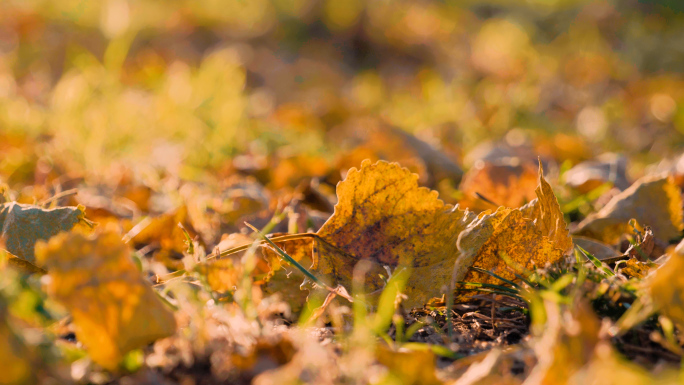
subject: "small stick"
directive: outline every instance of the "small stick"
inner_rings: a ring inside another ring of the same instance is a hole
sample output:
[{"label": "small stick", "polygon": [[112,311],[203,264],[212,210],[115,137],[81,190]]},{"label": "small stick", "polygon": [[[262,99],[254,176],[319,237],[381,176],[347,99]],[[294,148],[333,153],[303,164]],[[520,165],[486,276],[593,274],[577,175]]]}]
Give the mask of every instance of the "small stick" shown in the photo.
[{"label": "small stick", "polygon": [[44,200],[39,204],[41,207],[45,207],[48,204],[59,199],[72,195],[77,195],[78,191],[75,187],[74,189],[66,190],[56,194],[51,197]]}]

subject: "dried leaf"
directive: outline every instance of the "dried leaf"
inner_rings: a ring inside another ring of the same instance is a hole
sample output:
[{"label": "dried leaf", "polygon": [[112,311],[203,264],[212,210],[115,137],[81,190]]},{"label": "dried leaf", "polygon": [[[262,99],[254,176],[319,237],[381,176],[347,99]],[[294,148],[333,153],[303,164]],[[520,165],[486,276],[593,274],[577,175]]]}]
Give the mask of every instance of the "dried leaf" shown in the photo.
[{"label": "dried leaf", "polygon": [[625,255],[643,262],[648,260],[654,251],[655,247],[655,239],[652,231],[648,226],[644,230],[644,234],[639,241],[641,241],[637,244],[633,244],[626,250]]},{"label": "dried leaf", "polygon": [[[548,263],[562,259],[565,253],[549,237],[544,235],[532,220],[523,217],[523,213],[516,208],[503,218],[500,225],[495,228],[484,244],[480,245],[479,241],[469,237],[473,232],[466,230],[458,242],[460,252],[464,255],[475,255],[472,266],[491,271],[504,278],[514,280],[516,279],[515,273],[522,274],[536,266],[542,267]],[[497,279],[488,274],[475,271],[468,271],[465,275],[461,275],[464,270],[458,269],[457,281],[492,283],[497,283]],[[464,267],[469,265],[465,262],[470,260],[460,258],[456,263]],[[474,253],[470,250],[476,250]]]},{"label": "dried leaf", "polygon": [[682,241],[671,254],[669,260],[655,271],[648,279],[646,284],[650,291],[651,298],[659,311],[676,322],[681,326],[684,326],[684,299],[684,276],[681,271],[684,271],[684,241]]},{"label": "dried leaf", "polygon": [[678,237],[684,227],[682,209],[682,201],[678,187],[674,183],[672,177],[652,176],[647,176],[640,179],[627,189],[616,196],[597,213],[591,215],[580,223],[575,233],[597,239],[609,244],[617,243],[621,235],[630,231],[629,220],[634,218],[641,224],[651,227],[656,236],[666,241]]},{"label": "dried leaf", "polygon": [[46,288],[49,295],[62,304],[71,312],[76,329],[77,338],[83,343],[95,362],[110,370],[115,369],[126,352],[175,333],[176,324],[173,314],[167,309],[147,283],[143,279],[132,261],[130,249],[123,244],[118,233],[105,232],[90,237],[79,233],[64,233],[54,237],[47,243],[41,242],[36,245],[36,258],[48,268],[50,278]]},{"label": "dried leaf", "polygon": [[559,204],[550,186],[543,176],[543,169],[540,162],[539,169],[539,186],[535,189],[536,199],[519,209],[500,208],[492,214],[483,213],[460,234],[458,241],[459,257],[456,263],[455,276],[457,281],[496,283],[497,279],[487,274],[469,270],[470,265],[491,271],[507,279],[516,279],[515,273],[522,274],[536,266],[541,266],[561,260],[574,246],[567,230]]},{"label": "dried leaf", "polygon": [[564,173],[563,177],[566,184],[576,189],[582,193],[587,193],[607,182],[611,182],[616,187],[620,190],[626,189],[630,185],[626,175],[627,160],[624,156],[610,153],[606,153],[599,156],[597,160],[585,161],[576,165]]},{"label": "dried leaf", "polygon": [[418,176],[394,163],[380,161],[374,164],[364,160],[360,170],[353,168],[348,172],[346,180],[337,185],[338,202],[334,213],[318,232],[319,240],[313,268],[324,280],[338,281],[330,283],[349,287],[354,267],[358,261],[364,259],[372,262],[372,267],[367,276],[366,287],[370,292],[382,289],[384,282],[379,275],[387,275],[384,265],[393,269],[399,266],[412,267],[413,273],[407,284],[407,293],[411,304],[420,304],[439,293],[441,287],[449,281],[456,252],[456,240],[458,235],[473,218],[475,214],[450,207],[437,198],[437,192],[417,187]]},{"label": "dried leaf", "polygon": [[160,249],[155,256],[156,259],[173,268],[182,268],[182,263],[179,259],[173,257],[181,255],[187,250],[186,238],[182,229],[178,226],[179,222],[188,232],[190,236],[194,238],[197,234],[189,218],[187,206],[182,205],[155,217],[149,217],[145,219],[132,228],[126,236],[126,242],[130,241],[135,245],[144,245],[153,244],[157,245]]},{"label": "dried leaf", "polygon": [[[238,253],[223,258],[210,260],[206,264],[198,265],[200,272],[206,276],[207,282],[212,290],[223,293],[235,290],[243,271],[241,258],[244,253]],[[238,233],[233,233],[224,237],[216,248],[219,250],[225,250],[249,244],[253,242],[252,238],[246,235]]]},{"label": "dried leaf", "polygon": [[245,354],[241,354],[233,353],[230,358],[233,365],[241,370],[250,372],[255,375],[263,371],[274,363],[278,366],[285,365],[290,362],[296,352],[296,348],[286,334],[273,338],[259,337],[250,351]]},{"label": "dried leaf", "polygon": [[646,277],[652,269],[658,266],[651,262],[643,262],[636,258],[630,258],[630,259],[616,263],[616,268],[619,272],[629,277],[637,278],[641,279]]},{"label": "dried leaf", "polygon": [[566,227],[562,211],[550,185],[543,177],[543,168],[541,162],[539,164],[539,184],[535,191],[537,199],[522,207],[521,210],[526,218],[532,219],[538,227],[540,227],[542,233],[550,239],[554,245],[565,253],[569,252],[573,246],[572,240]]},{"label": "dried leaf", "polygon": [[84,216],[85,210],[84,206],[72,207],[63,207],[52,209],[44,209],[39,206],[11,202],[0,205],[0,225],[2,226],[0,234],[5,240],[7,250],[11,253],[30,262],[35,264],[34,246],[38,240],[46,240],[62,231],[70,231]]},{"label": "dried leaf", "polygon": [[[332,216],[319,231],[314,258],[313,270],[331,285],[341,284],[349,288],[356,263],[363,259],[371,262],[365,283],[367,292],[379,291],[384,285],[385,266],[393,270],[399,267],[409,268],[412,272],[406,286],[407,307],[421,305],[428,299],[439,295],[451,279],[456,262],[456,280],[465,279],[471,266],[504,271],[511,260],[521,270],[559,260],[572,245],[556,199],[540,172],[540,186],[537,190],[537,199],[521,209],[499,208],[494,214],[486,212],[478,215],[447,205],[437,198],[437,192],[418,187],[416,175],[394,163],[364,161],[360,169],[351,168],[346,179],[337,186],[338,203]],[[487,282],[491,277],[476,275],[467,276],[481,282]],[[512,272],[503,273],[514,279]]]},{"label": "dried leaf", "polygon": [[518,158],[505,158],[494,162],[487,162],[479,161],[467,172],[460,187],[465,197],[460,203],[463,206],[478,211],[495,208],[500,205],[507,207],[518,207],[529,202],[535,198],[535,189],[537,185],[537,170],[528,163],[521,163]]},{"label": "dried leaf", "polygon": [[436,181],[447,179],[451,180],[454,184],[458,184],[461,180],[463,176],[463,169],[443,153],[428,143],[405,131],[394,127],[389,127],[388,131],[392,134],[402,139],[404,144],[415,152],[424,162],[428,171],[428,175]]},{"label": "dried leaf", "polygon": [[[269,263],[271,267],[271,271],[262,288],[264,294],[270,294],[279,293],[282,299],[290,305],[292,311],[296,313],[300,311],[306,302],[309,292],[304,289],[299,287],[293,288],[293,282],[300,282],[304,277],[303,273],[280,258],[276,252],[266,246],[261,249],[264,257]],[[293,240],[275,243],[296,261],[306,268],[310,268],[313,263],[314,240],[311,238],[302,238]]]}]

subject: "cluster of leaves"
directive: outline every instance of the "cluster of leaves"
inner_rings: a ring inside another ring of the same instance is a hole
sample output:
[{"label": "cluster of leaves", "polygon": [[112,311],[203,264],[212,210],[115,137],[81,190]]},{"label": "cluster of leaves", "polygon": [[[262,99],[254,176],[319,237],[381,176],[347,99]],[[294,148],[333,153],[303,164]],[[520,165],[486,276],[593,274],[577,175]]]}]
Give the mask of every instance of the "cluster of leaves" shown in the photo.
[{"label": "cluster of leaves", "polygon": [[[313,381],[334,381],[353,374],[359,382],[368,380],[369,372],[348,373],[343,370],[345,359],[367,357],[366,371],[377,365],[387,368],[386,381],[441,383],[434,365],[435,354],[452,360],[463,356],[452,347],[455,329],[467,314],[454,313],[454,304],[482,300],[471,292],[491,293],[489,300],[500,305],[512,300],[506,307],[531,322],[532,339],[524,344],[524,353],[535,362],[527,367],[526,382],[551,383],[610,365],[624,366],[611,343],[659,310],[660,338],[648,337],[664,349],[680,354],[677,327],[684,322],[680,301],[684,289],[673,278],[683,257],[680,246],[662,267],[650,260],[657,242],[650,227],[612,268],[578,245],[575,262],[568,259],[574,245],[554,193],[544,177],[541,162],[536,198],[522,207],[477,213],[443,204],[436,192],[417,185],[418,176],[396,163],[364,161],[359,169],[352,168],[338,185],[334,212],[317,232],[267,236],[249,224],[258,236],[254,241],[243,234],[225,238],[224,247],[249,240],[246,244],[206,254],[198,237],[192,238],[176,211],[141,221],[123,235],[113,223],[93,231],[82,206],[53,208],[9,202],[2,206],[3,237],[8,240],[4,254],[7,295],[16,307],[26,300],[12,287],[20,277],[46,275],[23,290],[33,291],[45,313],[39,321],[48,325],[67,315],[60,327],[72,331],[77,344],[63,342],[51,327],[41,343],[60,348],[40,355],[15,324],[29,321],[26,314],[11,315],[12,306],[4,305],[3,333],[8,345],[2,361],[12,368],[10,384],[65,377],[63,363],[73,356],[82,357],[71,364],[71,379],[95,381],[126,370],[171,375],[209,359],[210,370],[202,375],[219,380],[252,379],[263,356],[275,355],[280,365],[253,379],[269,382],[293,370],[295,383],[311,365],[319,365],[320,353],[314,359],[306,346],[297,346],[286,336],[309,329],[317,322],[333,325],[331,338],[348,354],[325,353],[338,369],[322,368]],[[574,232],[593,229],[594,238],[581,238],[589,245],[614,250],[599,238],[614,235],[623,215],[631,209],[640,220],[653,220],[654,228],[683,230],[682,201],[671,178],[647,176],[611,199],[601,211],[579,223]],[[440,330],[447,329],[439,344],[409,342],[419,331],[433,325],[414,316],[406,330],[406,310],[437,308],[442,315]],[[493,379],[512,374],[495,372],[491,361],[518,359],[497,349],[472,368],[489,365],[489,369],[473,374],[469,367],[458,381],[475,376]],[[250,333],[242,337],[254,338],[246,355],[239,352],[236,325],[220,332],[231,312]],[[186,241],[180,252],[182,268],[171,258],[176,242],[166,241],[176,223]],[[300,327],[277,333],[266,333],[267,325],[292,319],[292,310],[300,319]],[[617,321],[603,328],[585,297],[591,295],[598,311]],[[284,214],[277,213],[263,231],[268,232],[288,215],[296,220],[291,206]],[[151,260],[141,255],[154,241],[160,249]],[[43,360],[44,374],[29,370],[36,360]],[[491,304],[491,329],[497,329],[496,307]],[[129,244],[143,243],[134,260]],[[639,198],[643,197],[651,210],[645,212]],[[505,313],[497,328],[510,322]],[[668,217],[652,217],[660,209]],[[374,340],[385,337],[388,347]],[[649,199],[663,195],[658,204]],[[170,358],[181,353],[181,362]],[[461,329],[458,338],[469,335]]]},{"label": "cluster of leaves", "polygon": [[0,374],[0,384],[65,383],[298,383],[474,384],[677,383],[684,344],[684,287],[679,272],[684,256],[682,209],[684,116],[677,37],[684,26],[676,4],[627,0],[606,1],[444,2],[329,0],[159,3],[153,0],[59,1],[32,0],[0,3]]}]

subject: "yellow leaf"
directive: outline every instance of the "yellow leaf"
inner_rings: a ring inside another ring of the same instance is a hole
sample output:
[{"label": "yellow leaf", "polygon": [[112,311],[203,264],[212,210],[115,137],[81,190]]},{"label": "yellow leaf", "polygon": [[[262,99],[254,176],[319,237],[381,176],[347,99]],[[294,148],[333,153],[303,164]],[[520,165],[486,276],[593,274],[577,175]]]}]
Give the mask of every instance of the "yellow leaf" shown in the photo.
[{"label": "yellow leaf", "polygon": [[191,237],[195,237],[197,233],[189,219],[188,209],[185,205],[181,205],[158,216],[146,218],[129,231],[129,241],[136,245],[142,245],[153,244],[158,245],[160,250],[155,255],[155,259],[163,263],[171,268],[182,269],[182,263],[179,258],[174,258],[183,254],[187,249],[186,239],[182,229],[178,225],[180,222],[188,232]]},{"label": "yellow leaf", "polygon": [[[371,268],[366,276],[366,292],[378,291],[385,285],[381,275],[387,276],[387,269],[408,268],[412,273],[407,283],[405,292],[409,299],[404,303],[409,307],[423,304],[426,300],[442,293],[455,273],[457,281],[466,278],[472,265],[497,271],[505,276],[514,277],[509,271],[503,272],[510,261],[523,270],[559,260],[572,245],[556,199],[540,172],[540,186],[537,190],[537,199],[521,209],[500,208],[494,213],[484,212],[479,215],[444,204],[437,196],[437,192],[418,187],[416,175],[394,163],[364,161],[360,169],[351,168],[346,179],[337,186],[338,203],[334,213],[319,231],[314,256],[313,271],[330,284],[341,284],[349,288],[355,265],[361,260],[369,260]],[[485,283],[492,277],[479,275],[470,275],[475,279]]]},{"label": "yellow leaf", "polygon": [[0,237],[4,237],[7,250],[11,253],[30,262],[35,263],[34,246],[38,240],[46,240],[62,231],[68,231],[84,218],[85,207],[81,206],[77,207],[61,207],[53,209],[44,209],[39,206],[11,202],[0,205]]},{"label": "yellow leaf", "polygon": [[651,227],[656,237],[665,240],[676,238],[684,228],[682,208],[682,201],[679,190],[671,177],[653,176],[647,176],[640,179],[627,189],[616,196],[597,213],[591,215],[580,223],[575,233],[597,239],[609,244],[614,244],[618,242],[621,235],[630,231],[629,220],[634,218],[641,224]]},{"label": "yellow leaf", "polygon": [[457,236],[476,215],[445,205],[437,196],[437,192],[417,186],[418,176],[394,163],[380,161],[374,164],[364,160],[360,170],[353,168],[348,172],[346,179],[337,186],[338,201],[334,213],[317,233],[322,242],[318,242],[313,268],[323,279],[349,287],[354,267],[359,260],[366,259],[373,264],[367,276],[366,289],[371,292],[381,289],[385,283],[379,275],[387,276],[386,265],[392,269],[401,266],[413,269],[413,273],[409,279],[406,290],[410,303],[416,305],[438,294],[444,285],[450,280],[456,251]]},{"label": "yellow leaf", "polygon": [[640,261],[636,258],[631,258],[624,261],[619,262],[616,265],[616,269],[619,269],[619,272],[629,277],[640,278],[638,279],[645,278],[648,274],[656,265],[651,262],[644,262]]},{"label": "yellow leaf", "polygon": [[558,248],[564,253],[568,253],[573,247],[573,243],[565,224],[562,211],[550,185],[543,177],[543,168],[541,162],[539,164],[539,185],[535,190],[537,199],[522,207],[521,210],[526,218],[532,219],[537,227],[539,227],[543,235],[549,238],[556,248]]},{"label": "yellow leaf", "polygon": [[670,318],[681,326],[684,326],[684,294],[684,275],[681,274],[684,269],[684,241],[682,241],[671,254],[669,260],[661,266],[648,278],[647,283],[652,299],[659,311]]},{"label": "yellow leaf", "polygon": [[[532,220],[523,217],[523,213],[517,209],[511,211],[503,220],[477,252],[477,256],[473,262],[473,266],[494,272],[505,279],[516,280],[514,272],[524,275],[526,270],[531,270],[534,266],[543,267],[546,263],[560,260],[564,254],[563,250],[557,247],[549,237],[545,236]],[[488,274],[470,270],[464,277],[457,276],[457,280],[462,280],[468,282],[497,283],[498,279]],[[462,252],[469,252],[464,242],[458,241]]]},{"label": "yellow leaf", "polygon": [[[281,260],[277,253],[266,246],[261,249],[263,255],[270,265],[271,270],[262,288],[264,294],[268,294],[279,293],[282,299],[290,305],[292,311],[296,313],[300,311],[306,302],[309,292],[300,287],[292,291],[292,282],[295,277],[300,281],[304,277],[303,273],[293,266],[289,265],[285,260]],[[314,240],[311,238],[301,238],[288,241],[278,242],[274,242],[278,246],[296,261],[306,268],[310,268],[313,263]]]},{"label": "yellow leaf", "polygon": [[573,243],[566,227],[560,207],[550,185],[543,177],[543,169],[540,162],[539,169],[539,184],[535,191],[537,198],[521,208],[515,209],[499,207],[495,213],[483,212],[459,235],[458,242],[459,255],[455,268],[455,281],[491,283],[499,283],[497,279],[487,274],[469,270],[471,266],[491,271],[504,278],[515,280],[515,273],[522,274],[536,266],[540,267],[560,260],[572,249]]},{"label": "yellow leaf", "polygon": [[0,237],[0,269],[4,268],[5,266],[9,266],[23,273],[30,274],[36,273],[41,274],[45,274],[46,270],[36,266],[33,264],[12,254],[8,251],[4,249],[4,240]]},{"label": "yellow leaf", "polygon": [[121,240],[118,234],[111,232],[104,232],[90,237],[79,233],[62,233],[48,241],[36,244],[36,256],[39,262],[45,265],[50,273],[46,289],[49,295],[66,307],[72,314],[78,340],[82,342],[95,362],[110,370],[115,369],[126,352],[143,346],[158,339],[172,335],[177,326],[173,315],[158,298],[152,289],[143,279],[133,263],[130,250]]},{"label": "yellow leaf", "polygon": [[[211,289],[221,293],[233,291],[239,283],[239,280],[242,274],[242,269],[241,258],[243,253],[231,255],[220,259],[215,259],[199,266],[200,272],[204,274]],[[224,237],[217,247],[220,251],[248,244],[253,242],[252,238],[246,235],[238,233],[234,233]]]},{"label": "yellow leaf", "polygon": [[519,207],[535,198],[535,188],[537,184],[537,173],[534,167],[528,163],[522,163],[516,158],[503,158],[506,159],[498,162],[488,162],[478,161],[466,174],[461,184],[460,189],[465,196],[459,204],[477,211],[495,208],[497,204],[509,207]]}]

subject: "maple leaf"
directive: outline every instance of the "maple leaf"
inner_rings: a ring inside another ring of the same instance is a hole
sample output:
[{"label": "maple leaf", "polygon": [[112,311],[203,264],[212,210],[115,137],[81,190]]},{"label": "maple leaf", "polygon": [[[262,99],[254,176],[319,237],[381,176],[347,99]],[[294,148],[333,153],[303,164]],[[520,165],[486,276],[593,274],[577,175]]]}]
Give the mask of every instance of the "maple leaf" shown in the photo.
[{"label": "maple leaf", "polygon": [[72,315],[77,337],[85,346],[94,362],[110,370],[114,370],[126,352],[145,345],[158,339],[172,335],[177,326],[173,315],[160,300],[149,285],[144,281],[131,258],[131,251],[121,240],[119,235],[112,231],[88,236],[78,233],[61,233],[46,243],[41,241],[36,246],[36,256],[39,262],[45,265],[50,273],[46,289],[49,295],[66,307]]},{"label": "maple leaf", "polygon": [[0,237],[5,238],[6,248],[10,253],[31,263],[35,263],[34,246],[38,240],[46,240],[62,231],[69,231],[80,221],[84,220],[85,210],[84,206],[72,207],[62,207],[51,209],[45,209],[39,206],[9,202],[0,206]]},{"label": "maple leaf", "polygon": [[674,183],[672,177],[654,176],[647,176],[638,180],[626,190],[614,197],[598,212],[589,216],[580,223],[575,233],[597,239],[609,244],[614,244],[618,242],[621,235],[630,231],[629,221],[634,218],[641,224],[651,227],[655,236],[664,240],[669,240],[678,236],[684,227],[682,208],[682,201],[678,187]]}]

